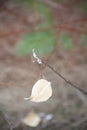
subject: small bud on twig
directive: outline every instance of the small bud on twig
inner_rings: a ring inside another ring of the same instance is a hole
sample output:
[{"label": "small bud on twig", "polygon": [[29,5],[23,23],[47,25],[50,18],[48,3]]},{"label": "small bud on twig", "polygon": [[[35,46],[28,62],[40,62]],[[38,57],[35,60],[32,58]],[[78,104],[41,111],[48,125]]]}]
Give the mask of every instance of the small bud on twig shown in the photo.
[{"label": "small bud on twig", "polygon": [[62,79],[68,84],[72,86],[74,88],[81,92],[85,95],[87,96],[87,92],[81,88],[72,83],[70,80],[68,80],[62,75],[51,66],[40,59],[36,54],[34,49],[31,51],[33,52],[33,56],[36,60],[38,64],[43,64],[47,66],[49,68],[58,76]]},{"label": "small bud on twig", "polygon": [[33,56],[37,62],[38,64],[42,64],[42,60],[37,56],[34,49],[32,49]]}]

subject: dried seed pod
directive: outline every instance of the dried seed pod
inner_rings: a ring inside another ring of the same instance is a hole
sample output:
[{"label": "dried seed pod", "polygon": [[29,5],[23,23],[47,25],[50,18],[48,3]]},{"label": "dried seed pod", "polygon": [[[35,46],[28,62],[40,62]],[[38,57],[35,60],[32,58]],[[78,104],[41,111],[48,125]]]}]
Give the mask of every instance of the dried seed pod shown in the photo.
[{"label": "dried seed pod", "polygon": [[52,92],[51,83],[48,81],[44,79],[41,79],[37,81],[33,87],[32,90],[31,96],[28,98],[24,98],[25,100],[29,100],[35,102],[43,102],[47,100],[52,96]]},{"label": "dried seed pod", "polygon": [[41,120],[40,116],[36,113],[35,112],[31,112],[26,116],[25,117],[22,122],[26,125],[32,127],[36,127],[40,124]]}]

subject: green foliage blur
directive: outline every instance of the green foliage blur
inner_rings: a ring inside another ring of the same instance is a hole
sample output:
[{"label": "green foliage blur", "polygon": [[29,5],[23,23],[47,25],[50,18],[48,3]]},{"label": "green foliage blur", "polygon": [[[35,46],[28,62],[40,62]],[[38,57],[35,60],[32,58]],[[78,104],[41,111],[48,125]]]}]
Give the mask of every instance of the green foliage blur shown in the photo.
[{"label": "green foliage blur", "polygon": [[[54,42],[54,36],[52,32],[48,31],[43,31],[45,32],[34,32],[25,34],[21,40],[17,43],[16,49],[16,53],[23,56],[24,55],[26,55],[31,52],[33,48],[34,48],[38,55],[42,56],[50,53],[52,50]],[[46,5],[41,2],[39,1],[41,0],[37,0],[37,4],[39,16],[42,21],[42,22],[37,25],[38,30],[39,29],[52,25],[53,21],[52,23],[52,17],[50,11],[46,6]],[[23,1],[23,0],[21,2],[22,4],[26,3],[25,4],[27,3],[33,12],[34,14],[34,0],[27,0]],[[17,1],[20,3],[20,0]]]},{"label": "green foliage blur", "polygon": [[21,39],[16,47],[16,50],[17,54],[21,55],[25,55],[31,52],[33,48],[34,48],[38,55],[42,56],[50,53],[52,50],[54,42],[54,36],[50,31],[46,31],[44,32],[34,32],[27,34],[26,33],[22,39]]},{"label": "green foliage blur", "polygon": [[80,9],[83,13],[87,14],[87,0],[85,0],[81,3],[80,8]]},{"label": "green foliage blur", "polygon": [[[36,31],[38,32],[33,32],[25,34],[24,35],[21,39],[16,45],[16,54],[23,56],[27,55],[27,54],[31,53],[32,49],[34,48],[38,55],[43,56],[49,54],[52,50],[54,45],[55,39],[55,35],[54,37],[55,33],[54,34],[55,30],[50,31],[50,30],[41,32]],[[46,28],[47,27],[51,27],[49,26],[53,25],[53,21],[51,13],[51,10],[43,3],[39,0],[36,1],[37,2],[37,6],[40,19],[41,22],[36,26],[38,29]],[[68,50],[72,50],[74,47],[72,39],[69,35],[62,33],[61,33],[58,39],[58,43],[60,43],[62,45],[63,49]],[[33,0],[16,0],[18,3],[23,5],[23,6],[27,5],[32,12],[35,13],[34,7],[34,3],[35,1]],[[84,46],[87,47],[87,34],[83,36],[82,35],[82,39],[81,41]],[[86,10],[87,8],[87,4],[83,4],[83,9]]]},{"label": "green foliage blur", "polygon": [[63,45],[61,46],[66,50],[72,50],[74,47],[72,40],[70,37],[71,36],[66,35],[68,34],[61,33],[59,39],[59,43]]},{"label": "green foliage blur", "polygon": [[87,48],[87,34],[86,32],[83,36],[82,34],[81,40],[81,44],[82,44],[84,48]]}]

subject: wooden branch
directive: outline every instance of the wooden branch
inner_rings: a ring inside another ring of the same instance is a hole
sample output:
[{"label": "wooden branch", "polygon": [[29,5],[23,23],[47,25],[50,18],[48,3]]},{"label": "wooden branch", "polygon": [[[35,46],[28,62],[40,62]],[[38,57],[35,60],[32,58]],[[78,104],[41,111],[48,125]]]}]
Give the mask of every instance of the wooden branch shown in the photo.
[{"label": "wooden branch", "polygon": [[41,59],[37,56],[34,49],[32,50],[33,56],[34,57],[36,62],[40,65],[44,64],[46,66],[53,71],[56,75],[62,79],[68,84],[72,87],[83,93],[83,94],[87,96],[87,92],[73,83],[69,80],[68,80],[61,74],[50,65]]}]

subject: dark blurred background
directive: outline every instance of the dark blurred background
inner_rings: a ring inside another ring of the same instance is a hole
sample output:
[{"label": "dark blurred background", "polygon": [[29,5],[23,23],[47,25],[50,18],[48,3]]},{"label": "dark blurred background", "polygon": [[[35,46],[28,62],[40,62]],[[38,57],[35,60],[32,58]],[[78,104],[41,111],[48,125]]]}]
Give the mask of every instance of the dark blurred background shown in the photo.
[{"label": "dark blurred background", "polygon": [[[56,129],[63,130],[87,130],[87,96],[86,96],[66,83],[46,66],[42,65],[41,64],[41,68],[37,63],[33,63],[32,51],[33,47],[40,58],[41,57],[46,63],[48,63],[60,73],[67,79],[70,80],[79,87],[86,91],[87,91],[87,0],[0,0],[0,130],[28,130],[35,129],[39,130],[41,129],[52,130]],[[50,81],[51,81],[52,85],[53,94],[51,98],[47,101],[43,103],[35,103],[28,101],[26,101],[23,99],[31,94],[32,87],[37,80],[41,78],[41,76]],[[30,122],[37,122],[35,128],[30,127]],[[40,118],[40,122],[36,121],[36,117]],[[22,120],[26,119],[28,123],[27,124]],[[31,114],[33,111],[33,115]]]}]

